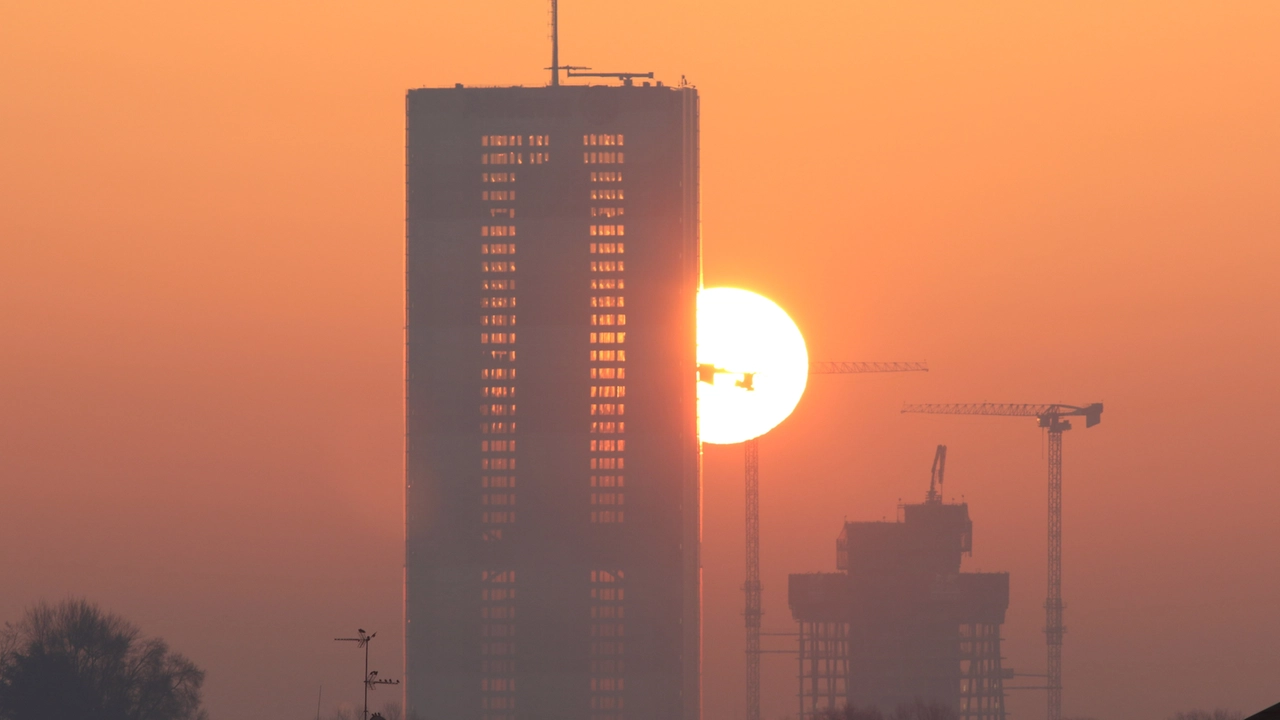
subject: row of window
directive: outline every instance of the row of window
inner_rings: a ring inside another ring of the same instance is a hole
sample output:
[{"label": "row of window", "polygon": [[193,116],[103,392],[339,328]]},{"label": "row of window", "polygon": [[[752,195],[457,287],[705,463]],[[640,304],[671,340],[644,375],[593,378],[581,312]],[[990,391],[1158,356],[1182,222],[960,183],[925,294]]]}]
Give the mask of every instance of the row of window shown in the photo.
[{"label": "row of window", "polygon": [[620,488],[625,486],[624,476],[620,475],[591,475],[591,488]]},{"label": "row of window", "polygon": [[590,369],[590,375],[591,379],[625,379],[625,368],[621,367],[594,367]]},{"label": "row of window", "polygon": [[608,146],[624,146],[624,134],[583,134],[583,146],[595,146],[599,145]]},{"label": "row of window", "polygon": [[591,272],[621,272],[625,271],[625,261],[591,261]]},{"label": "row of window", "polygon": [[624,164],[625,160],[625,154],[621,152],[583,152],[583,164]]},{"label": "row of window", "polygon": [[515,477],[507,475],[486,475],[482,477],[482,488],[515,488]]},{"label": "row of window", "polygon": [[625,341],[626,332],[600,332],[598,333],[590,333],[590,344],[623,344]]},{"label": "row of window", "polygon": [[603,326],[626,325],[626,314],[592,314],[592,326]]},{"label": "row of window", "polygon": [[514,237],[516,234],[516,227],[513,225],[486,225],[481,227],[481,237]]},{"label": "row of window", "polygon": [[590,182],[622,182],[622,173],[619,171],[606,171],[604,172],[590,172]]},{"label": "row of window", "polygon": [[[481,368],[481,379],[514,379],[516,376],[516,368]],[[511,321],[514,323],[514,319]]]},{"label": "row of window", "polygon": [[488,404],[480,406],[480,414],[483,416],[488,416],[505,417],[514,416],[516,412],[516,405],[512,404]]},{"label": "row of window", "polygon": [[591,452],[625,452],[625,439],[592,439],[590,442],[590,448]]},{"label": "row of window", "polygon": [[516,458],[506,457],[481,457],[481,470],[516,470]]},{"label": "row of window", "polygon": [[619,403],[592,403],[590,406],[590,414],[593,416],[602,415],[606,416],[621,415],[625,415],[625,404]]},{"label": "row of window", "polygon": [[625,307],[624,296],[593,296],[591,299],[591,308],[620,308]]},{"label": "row of window", "polygon": [[507,296],[489,296],[481,298],[481,308],[513,308],[517,306],[516,298]]},{"label": "row of window", "polygon": [[[515,279],[486,279],[481,281],[481,288],[484,290],[490,290],[494,291],[503,290],[515,290],[516,284]],[[514,298],[511,305],[514,306]]]},{"label": "row of window", "polygon": [[481,245],[481,255],[508,255],[515,254],[516,248],[515,243],[486,243]]},{"label": "row of window", "polygon": [[[624,194],[624,190],[620,188],[614,189],[594,189],[589,191],[591,200],[621,200],[625,199]],[[619,214],[621,214],[621,208],[619,208]]]},{"label": "row of window", "polygon": [[482,182],[487,183],[502,183],[515,182],[516,176],[514,172],[502,172],[498,173],[482,173]]},{"label": "row of window", "polygon": [[603,421],[593,421],[591,424],[591,433],[596,434],[612,434],[625,432],[625,422]]},{"label": "row of window", "polygon": [[514,326],[516,323],[516,315],[483,315],[481,318],[481,326]]},{"label": "row of window", "polygon": [[516,452],[516,440],[482,440],[481,447],[482,452]]},{"label": "row of window", "polygon": [[516,333],[481,333],[481,344],[511,344],[516,342]]},{"label": "row of window", "polygon": [[621,216],[625,215],[625,208],[619,207],[591,207],[591,217],[607,217],[611,218],[617,216]]},{"label": "row of window", "polygon": [[487,201],[515,201],[517,193],[513,190],[506,190],[496,191],[484,190],[482,193],[482,200]]},{"label": "row of window", "polygon": [[531,135],[527,136],[519,135],[484,135],[481,139],[481,145],[485,147],[497,147],[524,146],[527,139],[527,145],[532,146],[549,146],[549,135]]},{"label": "row of window", "polygon": [[625,385],[592,385],[590,391],[590,397],[609,397],[614,398],[621,397],[625,397]]},{"label": "row of window", "polygon": [[625,362],[626,358],[625,354],[626,350],[590,350],[590,362]]},{"label": "row of window", "polygon": [[510,219],[514,219],[516,213],[515,208],[489,208],[490,217],[493,218],[502,217]]},{"label": "row of window", "polygon": [[482,389],[482,397],[491,398],[505,398],[512,397],[516,394],[514,386],[484,386]]}]

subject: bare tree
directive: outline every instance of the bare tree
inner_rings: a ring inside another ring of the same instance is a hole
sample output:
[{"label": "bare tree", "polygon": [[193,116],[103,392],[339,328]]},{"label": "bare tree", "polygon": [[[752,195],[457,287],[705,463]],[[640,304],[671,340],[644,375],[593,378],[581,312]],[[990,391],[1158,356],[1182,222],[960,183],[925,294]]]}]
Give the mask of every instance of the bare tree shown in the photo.
[{"label": "bare tree", "polygon": [[381,714],[386,720],[401,720],[402,716],[402,707],[397,703],[389,702],[384,705]]},{"label": "bare tree", "polygon": [[57,604],[39,603],[16,624],[7,623],[0,633],[0,720],[207,720],[200,707],[204,673],[182,655],[170,651],[164,640],[143,638],[136,626],[83,600],[67,600]]},{"label": "bare tree", "polygon": [[821,720],[884,720],[883,716],[878,708],[872,707],[861,709],[853,705],[847,704],[841,708],[830,708],[823,711],[818,717]]},{"label": "bare tree", "polygon": [[1193,710],[1184,712],[1180,712],[1171,717],[1170,720],[1242,720],[1243,716],[1241,712],[1222,709],[1216,709],[1211,711],[1205,710]]}]

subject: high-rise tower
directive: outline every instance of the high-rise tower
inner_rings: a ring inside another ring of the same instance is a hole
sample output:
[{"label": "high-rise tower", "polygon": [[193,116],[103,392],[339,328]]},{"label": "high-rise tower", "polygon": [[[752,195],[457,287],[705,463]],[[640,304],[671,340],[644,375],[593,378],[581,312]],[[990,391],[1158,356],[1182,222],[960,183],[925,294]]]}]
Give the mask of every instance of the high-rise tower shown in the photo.
[{"label": "high-rise tower", "polygon": [[695,303],[699,280],[698,195],[698,102],[696,90],[645,85],[620,87],[462,88],[412,90],[407,97],[406,709],[426,720],[696,720],[699,713],[700,613],[700,490],[695,388]]}]

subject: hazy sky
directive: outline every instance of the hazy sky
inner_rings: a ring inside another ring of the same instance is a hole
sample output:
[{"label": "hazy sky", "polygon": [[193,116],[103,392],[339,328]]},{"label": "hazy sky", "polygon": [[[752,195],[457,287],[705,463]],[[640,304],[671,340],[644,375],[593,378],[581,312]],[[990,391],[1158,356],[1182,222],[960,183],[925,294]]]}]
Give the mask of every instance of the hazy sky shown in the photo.
[{"label": "hazy sky", "polygon": [[[928,359],[929,375],[816,377],[794,416],[762,441],[762,555],[767,630],[791,630],[786,573],[832,569],[841,519],[893,518],[898,499],[922,499],[935,444],[949,444],[948,495],[965,495],[977,525],[970,568],[1013,573],[1005,662],[1022,672],[1043,672],[1045,489],[1043,437],[1031,420],[900,416],[901,401],[1106,402],[1102,425],[1065,437],[1065,712],[1111,720],[1157,720],[1194,705],[1256,710],[1276,701],[1280,654],[1280,474],[1273,435],[1280,396],[1280,5],[1273,2],[580,2],[562,1],[562,60],[599,69],[650,71],[671,84],[684,75],[701,90],[705,281],[754,288],[790,309],[817,360]],[[544,83],[548,59],[546,2],[79,2],[0,0],[0,620],[39,599],[83,594],[134,620],[208,669],[207,702],[215,718],[311,717],[321,683],[326,704],[359,700],[360,653],[330,640],[361,627],[376,631],[372,668],[399,674],[402,552],[403,94],[411,86]],[[742,716],[742,448],[705,452],[705,718]],[[765,656],[765,718],[795,713],[794,660]],[[1024,691],[1010,701],[1018,718],[1043,718],[1043,694]]]}]

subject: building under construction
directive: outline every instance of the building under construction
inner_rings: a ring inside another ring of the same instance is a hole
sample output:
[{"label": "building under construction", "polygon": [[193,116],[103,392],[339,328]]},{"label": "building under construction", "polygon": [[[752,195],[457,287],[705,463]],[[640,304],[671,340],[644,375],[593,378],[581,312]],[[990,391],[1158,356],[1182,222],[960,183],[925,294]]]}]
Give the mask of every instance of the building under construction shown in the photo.
[{"label": "building under construction", "polygon": [[837,541],[837,573],[792,574],[789,579],[789,604],[799,629],[799,691],[801,719],[847,703],[861,708],[875,706],[884,712],[919,701],[955,707],[961,720],[1005,720],[1003,680],[1012,674],[1001,665],[1000,631],[1009,599],[1009,573],[961,573],[961,556],[972,551],[972,525],[966,503],[945,503],[940,496],[946,446],[939,446],[929,492],[924,503],[902,505],[896,522],[846,522]]}]

